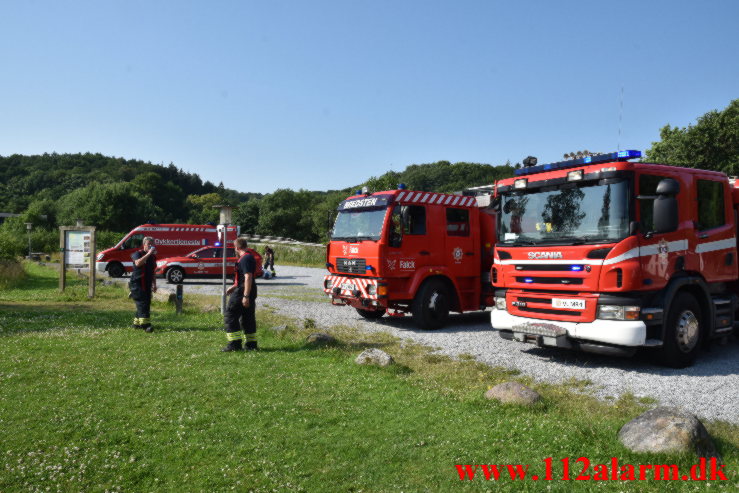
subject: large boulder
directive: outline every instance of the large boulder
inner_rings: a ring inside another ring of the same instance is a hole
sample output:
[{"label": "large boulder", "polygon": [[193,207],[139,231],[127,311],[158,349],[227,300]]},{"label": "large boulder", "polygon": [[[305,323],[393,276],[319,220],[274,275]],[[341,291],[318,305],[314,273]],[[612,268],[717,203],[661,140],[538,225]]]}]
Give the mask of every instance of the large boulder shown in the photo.
[{"label": "large boulder", "polygon": [[391,355],[377,348],[367,349],[357,356],[355,363],[362,365],[372,365],[384,367],[388,366],[394,363],[394,360]]},{"label": "large boulder", "polygon": [[526,386],[517,382],[504,382],[493,387],[486,392],[485,396],[487,399],[496,400],[503,403],[510,404],[515,404],[531,406],[538,402],[541,398],[540,394]]},{"label": "large boulder", "polygon": [[322,345],[329,345],[334,344],[337,342],[335,338],[329,334],[323,333],[311,333],[306,340],[309,344]]},{"label": "large boulder", "polygon": [[158,288],[156,292],[153,293],[153,298],[154,300],[166,303],[175,303],[176,295],[175,291],[171,290],[167,288]]},{"label": "large boulder", "polygon": [[213,304],[208,304],[203,306],[202,305],[201,312],[204,313],[211,313],[220,312],[221,308],[219,305]]},{"label": "large boulder", "polygon": [[700,457],[720,457],[710,436],[705,428],[696,416],[682,409],[670,407],[657,407],[641,415],[624,425],[619,432],[618,436],[620,441],[629,449],[636,452],[694,452]]}]

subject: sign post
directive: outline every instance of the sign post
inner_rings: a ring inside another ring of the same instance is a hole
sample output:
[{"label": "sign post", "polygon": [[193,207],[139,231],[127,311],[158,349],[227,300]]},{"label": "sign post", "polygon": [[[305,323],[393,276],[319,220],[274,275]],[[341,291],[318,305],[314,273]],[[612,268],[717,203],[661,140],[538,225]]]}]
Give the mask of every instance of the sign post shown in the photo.
[{"label": "sign post", "polygon": [[228,243],[228,227],[231,221],[231,212],[234,207],[224,204],[222,205],[216,205],[212,206],[220,210],[219,224],[217,227],[220,245],[222,248],[222,289],[221,314],[225,316],[226,308],[226,263]]},{"label": "sign post", "polygon": [[84,269],[89,269],[88,297],[93,298],[95,294],[95,289],[96,271],[95,267],[96,247],[96,228],[93,226],[84,226],[80,224],[76,226],[60,226],[60,247],[61,255],[60,281],[59,288],[62,292],[66,287],[66,270],[69,268]]}]

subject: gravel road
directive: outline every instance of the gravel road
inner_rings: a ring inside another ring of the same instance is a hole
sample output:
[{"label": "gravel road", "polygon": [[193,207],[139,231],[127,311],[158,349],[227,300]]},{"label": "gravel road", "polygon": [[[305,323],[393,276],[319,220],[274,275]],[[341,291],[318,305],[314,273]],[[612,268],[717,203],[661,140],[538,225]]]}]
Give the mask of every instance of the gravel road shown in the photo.
[{"label": "gravel road", "polygon": [[[576,379],[591,382],[590,389],[598,398],[616,398],[623,393],[630,392],[639,397],[653,397],[663,404],[684,408],[705,419],[739,423],[739,342],[732,340],[727,346],[712,345],[710,351],[704,351],[695,365],[689,368],[678,370],[661,367],[650,363],[648,354],[629,359],[615,358],[563,350],[546,349],[503,339],[490,329],[489,312],[458,315],[452,315],[448,327],[437,331],[419,331],[412,325],[410,317],[398,318],[384,317],[378,321],[366,321],[351,308],[330,305],[320,289],[325,271],[321,269],[283,266],[277,266],[278,277],[270,280],[258,280],[259,297],[258,306],[272,306],[278,313],[297,318],[312,318],[322,328],[340,324],[355,326],[367,331],[383,331],[436,348],[441,353],[453,356],[466,353],[489,365],[515,369],[540,381],[555,383]],[[186,281],[185,291],[207,294],[220,294],[219,281]]]}]

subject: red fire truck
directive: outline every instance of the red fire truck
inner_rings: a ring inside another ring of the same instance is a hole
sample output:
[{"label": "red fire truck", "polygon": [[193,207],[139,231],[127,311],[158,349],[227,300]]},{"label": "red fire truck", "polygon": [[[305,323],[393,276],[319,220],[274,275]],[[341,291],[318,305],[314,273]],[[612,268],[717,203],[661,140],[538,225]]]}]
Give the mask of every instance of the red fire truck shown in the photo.
[{"label": "red fire truck", "polygon": [[[107,271],[111,277],[120,277],[133,270],[133,262],[130,257],[136,250],[141,248],[143,238],[150,235],[154,240],[158,259],[163,259],[167,257],[184,256],[201,246],[220,246],[219,234],[215,225],[167,224],[144,224],[133,229],[115,246],[99,253],[96,260],[96,269],[101,272]],[[227,241],[233,241],[238,235],[240,227],[236,226],[228,226]]]},{"label": "red fire truck", "polygon": [[433,329],[443,326],[450,311],[461,312],[483,309],[494,302],[489,278],[494,242],[494,212],[488,206],[490,194],[479,198],[472,196],[413,191],[408,191],[401,185],[398,190],[370,193],[366,190],[348,198],[339,205],[338,214],[327,251],[327,267],[330,273],[324,280],[324,292],[337,304],[353,306],[364,318],[373,319],[381,317],[390,309],[394,315],[411,313],[415,324],[420,328]]},{"label": "red fire truck", "polygon": [[654,348],[663,364],[680,368],[692,364],[700,347],[710,339],[727,336],[734,328],[737,305],[737,210],[739,191],[724,173],[629,161],[642,155],[637,151],[623,151],[543,165],[529,162],[511,178],[497,182],[494,203],[498,211],[498,240],[491,275],[495,290],[495,305],[491,314],[491,325],[505,338],[547,346],[618,355],[631,355],[639,348]]}]

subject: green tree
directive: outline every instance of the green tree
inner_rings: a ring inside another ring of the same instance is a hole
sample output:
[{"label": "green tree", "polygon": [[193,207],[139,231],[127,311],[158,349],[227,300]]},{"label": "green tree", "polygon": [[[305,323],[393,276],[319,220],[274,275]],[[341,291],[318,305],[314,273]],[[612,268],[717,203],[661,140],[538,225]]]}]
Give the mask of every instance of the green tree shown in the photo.
[{"label": "green tree", "polygon": [[318,237],[313,231],[313,222],[309,213],[317,201],[317,194],[304,190],[295,191],[288,189],[278,189],[273,193],[265,196],[260,203],[257,234],[288,237],[304,241],[317,241]]},{"label": "green tree", "polygon": [[233,213],[233,222],[241,227],[241,233],[246,234],[255,234],[258,228],[259,216],[259,199],[253,199],[240,203]]},{"label": "green tree", "polygon": [[223,205],[223,199],[218,193],[209,193],[202,195],[189,195],[186,200],[187,205],[189,212],[189,222],[193,224],[219,223],[220,210],[214,207],[217,205]]},{"label": "green tree", "polygon": [[646,161],[679,166],[722,171],[730,175],[739,175],[739,98],[731,102],[724,110],[720,111],[713,110],[698,118],[696,124],[682,128],[672,127],[668,124],[660,130],[660,141],[653,143],[651,148],[646,151]]},{"label": "green tree", "polygon": [[78,189],[62,197],[59,203],[58,222],[63,225],[73,225],[78,218],[89,225],[94,225],[102,229],[121,231],[126,231],[137,225],[150,221],[156,221],[161,212],[149,197],[141,195],[136,187],[129,183],[93,183],[85,187]]}]

